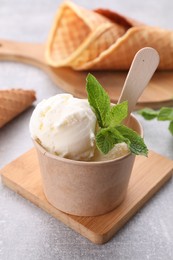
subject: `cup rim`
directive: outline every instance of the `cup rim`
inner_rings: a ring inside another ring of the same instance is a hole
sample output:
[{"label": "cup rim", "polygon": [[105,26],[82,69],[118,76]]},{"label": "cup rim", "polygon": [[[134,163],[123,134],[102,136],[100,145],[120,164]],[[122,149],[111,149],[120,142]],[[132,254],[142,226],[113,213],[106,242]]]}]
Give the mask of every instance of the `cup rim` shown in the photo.
[{"label": "cup rim", "polygon": [[[35,140],[32,137],[33,142],[35,146],[41,153],[49,158],[53,159],[66,163],[76,165],[82,165],[86,166],[97,165],[104,165],[112,163],[119,162],[123,160],[132,155],[134,155],[130,152],[123,156],[113,159],[102,161],[80,161],[66,158],[58,156],[58,155],[53,154],[48,151],[40,144]],[[140,136],[144,137],[143,136],[143,128],[141,124],[137,118],[132,114],[129,116],[131,117],[138,123],[140,130]]]}]

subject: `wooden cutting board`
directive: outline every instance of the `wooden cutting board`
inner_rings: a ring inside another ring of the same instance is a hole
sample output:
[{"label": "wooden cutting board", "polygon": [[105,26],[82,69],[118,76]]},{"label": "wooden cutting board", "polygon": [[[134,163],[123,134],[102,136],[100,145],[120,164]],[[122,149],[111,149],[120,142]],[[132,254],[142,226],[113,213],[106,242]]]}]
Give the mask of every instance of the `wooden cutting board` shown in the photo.
[{"label": "wooden cutting board", "polygon": [[[84,98],[86,97],[85,84],[86,74],[87,76],[88,72],[83,72],[75,71],[71,69],[67,68],[54,68],[47,65],[44,56],[44,44],[22,43],[14,42],[12,41],[0,40],[0,60],[8,60],[27,63],[41,68],[47,73],[57,86],[67,92],[71,93],[77,97]],[[142,95],[138,103],[137,108],[143,107],[147,107],[158,108],[162,106],[173,106],[173,71],[169,72],[156,72],[150,82],[148,86]],[[112,102],[116,103],[120,94],[127,72],[122,72],[108,71],[110,72],[102,71],[95,72],[89,71],[94,74],[110,95]]]},{"label": "wooden cutting board", "polygon": [[2,176],[2,180],[5,185],[32,202],[79,233],[93,242],[98,244],[102,244],[108,241],[144,204],[148,200],[158,191],[165,182],[169,180],[172,175],[173,167],[173,161],[167,159],[151,151],[148,158],[140,156],[136,158],[135,163],[129,185],[126,197],[124,201],[119,207],[107,214],[95,217],[79,217],[67,214],[53,207],[46,199],[43,192],[40,172],[35,149],[32,149],[20,157],[3,168],[0,172]]}]

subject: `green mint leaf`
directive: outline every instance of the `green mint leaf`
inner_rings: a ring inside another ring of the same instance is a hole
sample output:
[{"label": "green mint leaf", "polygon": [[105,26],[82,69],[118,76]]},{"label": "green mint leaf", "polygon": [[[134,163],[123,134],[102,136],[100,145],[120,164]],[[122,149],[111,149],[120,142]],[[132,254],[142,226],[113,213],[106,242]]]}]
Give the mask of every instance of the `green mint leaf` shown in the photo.
[{"label": "green mint leaf", "polygon": [[113,127],[122,123],[123,120],[127,117],[128,111],[128,103],[129,102],[125,101],[121,103],[113,106],[112,108],[111,106],[110,112],[107,117],[108,123],[109,121],[109,126],[112,127]]},{"label": "green mint leaf", "polygon": [[146,155],[148,151],[146,146],[142,138],[135,132],[127,127],[121,125],[123,120],[127,117],[128,111],[128,102],[126,101],[120,104],[112,106],[111,108],[110,99],[108,95],[101,85],[92,74],[88,74],[86,81],[86,87],[88,95],[88,99],[89,103],[97,118],[98,123],[100,127],[100,129],[96,135],[96,144],[99,150],[105,154],[106,154],[113,148],[116,143],[126,142],[128,146],[132,153]]},{"label": "green mint leaf", "polygon": [[162,107],[159,112],[158,117],[157,117],[159,121],[165,121],[167,120],[172,121],[173,119],[173,108],[166,107]]},{"label": "green mint leaf", "polygon": [[103,154],[107,154],[114,146],[114,136],[105,128],[106,129],[101,129],[96,135],[96,143],[97,147]]},{"label": "green mint leaf", "polygon": [[171,121],[169,125],[169,130],[172,135],[173,135],[173,121]]},{"label": "green mint leaf", "polygon": [[98,121],[99,126],[103,128],[108,126],[107,123],[107,119],[106,121],[107,116],[110,112],[110,99],[108,95],[101,85],[92,74],[88,74],[86,81],[86,87],[88,95],[88,100],[90,105],[95,113],[96,116]]},{"label": "green mint leaf", "polygon": [[159,111],[156,111],[152,109],[148,108],[144,108],[144,109],[138,111],[138,114],[142,115],[146,120],[151,120],[157,117],[159,113]]},{"label": "green mint leaf", "polygon": [[129,128],[123,125],[121,126],[117,126],[116,129],[120,132],[123,137],[129,140],[129,143],[128,143],[130,151],[135,154],[138,155],[142,155],[147,156],[148,152],[148,150],[144,142],[143,138],[139,136],[136,132]]},{"label": "green mint leaf", "polygon": [[173,108],[167,107],[163,107],[158,111],[157,111],[147,108],[143,109],[137,112],[141,115],[146,119],[150,120],[154,118],[157,118],[158,121],[170,121],[169,128],[168,128],[171,134],[173,135]]},{"label": "green mint leaf", "polygon": [[99,130],[99,131],[96,135],[96,143],[97,147],[102,153],[106,154],[113,148],[115,144],[122,142],[126,140],[127,142],[126,138],[123,137],[119,131],[114,128],[108,127],[109,128],[104,128]]}]

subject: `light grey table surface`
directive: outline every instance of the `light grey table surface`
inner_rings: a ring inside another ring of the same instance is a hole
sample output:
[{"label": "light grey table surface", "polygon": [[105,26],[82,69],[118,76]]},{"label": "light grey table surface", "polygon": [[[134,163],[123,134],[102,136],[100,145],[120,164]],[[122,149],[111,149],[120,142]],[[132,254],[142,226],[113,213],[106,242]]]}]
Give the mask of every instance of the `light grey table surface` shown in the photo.
[{"label": "light grey table surface", "polygon": [[[113,239],[106,244],[100,246],[95,245],[43,211],[18,195],[11,191],[0,183],[0,259],[5,260],[66,259],[64,260],[91,259],[122,259],[141,260],[145,259],[160,260],[168,260],[173,259],[173,181],[171,180],[119,231]],[[56,0],[30,0],[26,1],[22,0],[0,0],[0,38],[19,41],[34,42],[45,42],[52,23],[53,18],[60,1]],[[173,29],[173,1],[169,0],[162,0],[140,1],[136,0],[128,1],[123,0],[119,1],[110,1],[106,0],[96,1],[78,1],[76,3],[81,3],[84,7],[93,8],[101,7],[112,8],[122,13],[142,21],[148,24]],[[0,89],[13,88],[35,89],[37,93],[37,101],[35,105],[41,100],[62,91],[54,85],[45,73],[35,67],[11,62],[0,62]],[[32,143],[30,137],[28,129],[28,124],[33,108],[32,107],[13,121],[0,130],[0,168],[14,159],[32,147]],[[173,138],[169,133],[167,129],[168,123],[154,121],[148,122],[138,116],[144,128],[146,142],[149,148],[173,160]]]}]

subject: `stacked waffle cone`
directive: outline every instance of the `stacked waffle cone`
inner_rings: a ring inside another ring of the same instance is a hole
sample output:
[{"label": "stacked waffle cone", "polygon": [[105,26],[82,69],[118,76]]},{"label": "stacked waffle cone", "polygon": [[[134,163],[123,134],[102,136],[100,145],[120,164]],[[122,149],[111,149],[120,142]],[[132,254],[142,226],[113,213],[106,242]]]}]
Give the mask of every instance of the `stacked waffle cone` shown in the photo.
[{"label": "stacked waffle cone", "polygon": [[0,128],[3,126],[15,117],[21,113],[29,107],[33,102],[36,98],[35,96],[35,92],[31,90],[13,89],[9,89],[11,90],[0,90]]},{"label": "stacked waffle cone", "polygon": [[55,67],[70,67],[76,70],[128,70],[135,55],[138,50],[145,47],[151,47],[156,49],[160,56],[160,63],[158,68],[161,70],[169,70],[173,69],[173,32],[156,27],[147,26],[111,11],[102,9],[91,11],[84,9],[71,2],[65,2],[58,10],[47,44],[45,53],[48,64]]}]

